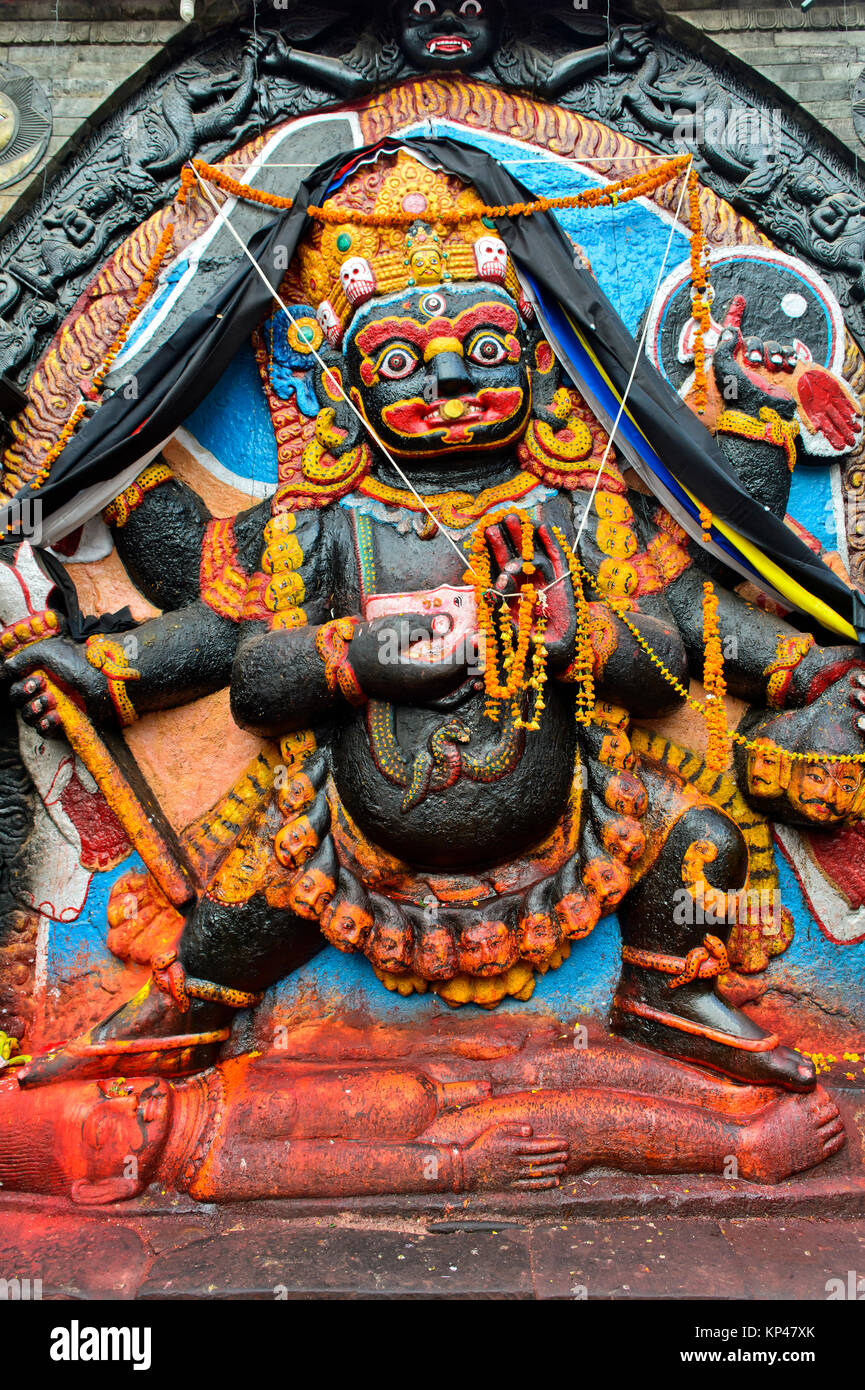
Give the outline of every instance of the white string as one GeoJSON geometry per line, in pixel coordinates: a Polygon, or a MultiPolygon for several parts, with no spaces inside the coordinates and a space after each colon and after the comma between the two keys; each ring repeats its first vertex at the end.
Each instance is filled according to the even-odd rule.
{"type": "MultiPolygon", "coordinates": [[[[411,481],[397,463],[375,429],[347,395],[341,383],[333,374],[317,350],[310,344],[308,350],[323,370],[330,384],[369,433],[391,465],[421,506],[444,536],[459,557],[462,564],[467,566],[476,577],[480,579],[465,554],[428,506],[411,481]]],[[[291,324],[299,329],[298,323],[249,250],[226,215],[224,223],[291,324]]],[[[201,188],[219,216],[222,210],[194,164],[190,163],[201,188]]]]}

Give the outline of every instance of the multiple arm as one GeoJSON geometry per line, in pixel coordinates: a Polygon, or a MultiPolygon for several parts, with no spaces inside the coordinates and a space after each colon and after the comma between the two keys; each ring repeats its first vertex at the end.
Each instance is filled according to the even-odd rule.
{"type": "Polygon", "coordinates": [[[126,633],[92,637],[83,645],[58,636],[23,649],[6,662],[6,675],[14,681],[10,695],[24,705],[23,716],[47,734],[59,727],[51,696],[36,673],[42,669],[82,699],[88,712],[98,724],[127,724],[143,713],[189,702],[228,685],[239,634],[239,608],[231,601],[244,590],[260,556],[262,531],[270,510],[268,503],[241,514],[233,523],[214,522],[200,498],[172,475],[164,464],[152,466],[105,511],[120,555],[135,586],[164,612],[126,633]],[[236,596],[215,573],[211,584],[206,561],[221,545],[231,551],[220,575],[235,576],[236,596]]]}

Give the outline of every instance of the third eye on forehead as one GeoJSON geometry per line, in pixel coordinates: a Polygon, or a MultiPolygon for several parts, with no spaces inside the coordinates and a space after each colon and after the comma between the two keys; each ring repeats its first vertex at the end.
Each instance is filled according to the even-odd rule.
{"type": "Polygon", "coordinates": [[[458,284],[444,284],[421,286],[413,290],[395,292],[387,296],[370,300],[358,309],[350,333],[350,337],[356,337],[368,323],[386,318],[410,317],[422,323],[437,318],[452,319],[471,306],[482,303],[505,306],[509,311],[514,325],[519,317],[514,301],[506,291],[488,282],[472,281],[458,284]]]}
{"type": "Polygon", "coordinates": [[[519,327],[519,317],[516,307],[505,295],[499,296],[488,291],[476,291],[469,297],[460,297],[443,294],[435,298],[447,300],[442,307],[437,303],[423,308],[420,301],[431,296],[401,296],[376,306],[376,311],[359,316],[352,334],[353,342],[362,353],[370,354],[387,343],[397,339],[423,349],[431,339],[442,335],[439,325],[447,322],[447,334],[462,340],[476,330],[490,328],[506,334],[515,334],[519,327]]]}

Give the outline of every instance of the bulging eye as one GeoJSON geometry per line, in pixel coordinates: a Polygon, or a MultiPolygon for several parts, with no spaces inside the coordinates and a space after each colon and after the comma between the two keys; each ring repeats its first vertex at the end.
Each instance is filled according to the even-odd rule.
{"type": "MultiPolygon", "coordinates": [[[[437,13],[436,5],[433,0],[416,0],[412,12],[415,16],[423,18],[429,18],[437,13]]],[[[467,0],[468,4],[472,0],[467,0]]]]}
{"type": "Polygon", "coordinates": [[[462,15],[470,17],[477,17],[481,15],[483,11],[483,7],[479,0],[463,0],[459,12],[462,15]]]}
{"type": "Polygon", "coordinates": [[[472,344],[468,354],[470,360],[480,365],[487,366],[498,366],[507,358],[507,350],[503,342],[496,336],[492,334],[482,334],[477,337],[472,344]]]}
{"type": "Polygon", "coordinates": [[[404,378],[413,372],[417,364],[417,358],[408,348],[396,347],[387,351],[380,360],[377,370],[380,375],[388,379],[394,380],[404,378]]]}

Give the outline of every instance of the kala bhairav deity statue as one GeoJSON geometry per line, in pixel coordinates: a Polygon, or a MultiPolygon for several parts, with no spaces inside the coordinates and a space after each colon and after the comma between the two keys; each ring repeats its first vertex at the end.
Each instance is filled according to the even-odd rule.
{"type": "MultiPolygon", "coordinates": [[[[366,956],[379,979],[405,996],[431,990],[452,1006],[520,999],[614,908],[622,930],[622,963],[610,1019],[616,1035],[739,1081],[806,1092],[816,1084],[813,1064],[717,993],[716,980],[729,966],[726,942],[705,924],[709,908],[719,921],[748,886],[749,856],[741,824],[672,769],[635,746],[632,719],[660,719],[683,705],[691,676],[705,682],[707,722],[723,743],[723,689],[751,706],[735,751],[741,792],[775,819],[823,825],[862,817],[865,800],[860,753],[865,677],[858,645],[823,641],[732,591],[736,578],[637,477],[562,364],[558,341],[524,271],[474,187],[406,142],[357,157],[328,196],[325,217],[308,219],[274,303],[255,331],[256,355],[277,438],[281,479],[272,496],[231,518],[213,519],[200,498],[158,457],[104,511],[122,561],[136,585],[162,612],[136,626],[134,647],[107,631],[77,641],[61,632],[10,655],[11,695],[30,724],[47,737],[63,731],[58,689],[105,730],[229,686],[234,721],[264,739],[264,770],[197,847],[207,882],[178,916],[152,879],[117,885],[115,899],[149,900],[177,922],[176,942],[155,955],[148,984],[86,1033],[34,1058],[17,1076],[22,1089],[122,1075],[172,1079],[213,1066],[235,1016],[328,943],[366,956]]],[[[741,304],[728,317],[714,360],[742,363],[741,304]]],[[[778,429],[732,445],[784,455],[791,432],[777,415],[778,429]]],[[[780,939],[786,927],[779,914],[758,924],[780,939]]]]}

